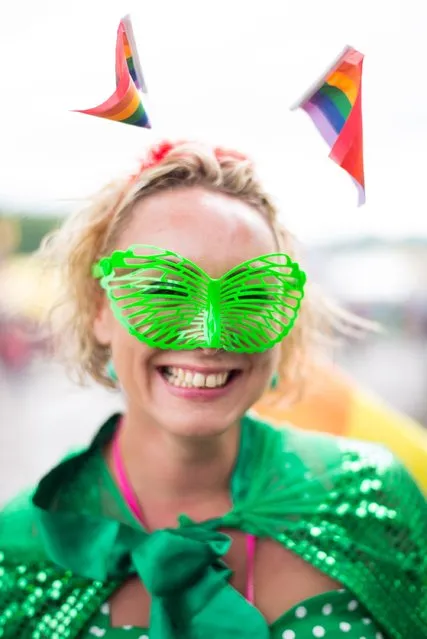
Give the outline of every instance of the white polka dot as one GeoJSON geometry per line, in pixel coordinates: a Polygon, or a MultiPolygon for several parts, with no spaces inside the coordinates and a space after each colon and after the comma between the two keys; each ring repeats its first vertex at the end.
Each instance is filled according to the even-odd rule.
{"type": "Polygon", "coordinates": [[[126,625],[122,627],[125,630],[130,630],[134,627],[130,625],[126,625]]]}
{"type": "Polygon", "coordinates": [[[379,632],[377,633],[376,634],[376,639],[384,639],[383,636],[384,635],[380,632],[379,632]]]}
{"type": "Polygon", "coordinates": [[[351,600],[348,605],[348,609],[349,611],[353,611],[357,609],[358,607],[358,602],[355,600],[351,600]]]}
{"type": "Polygon", "coordinates": [[[314,636],[319,638],[324,637],[326,633],[325,629],[321,626],[315,626],[313,629],[313,634],[314,636]]]}
{"type": "Polygon", "coordinates": [[[137,639],[149,639],[148,635],[144,634],[142,635],[137,639]]]}
{"type": "Polygon", "coordinates": [[[296,635],[294,631],[290,630],[285,630],[282,635],[282,639],[295,639],[296,635]]]}
{"type": "Polygon", "coordinates": [[[101,613],[105,615],[108,615],[110,611],[110,608],[108,603],[104,603],[101,607],[101,613]]]}
{"type": "Polygon", "coordinates": [[[89,633],[97,637],[102,637],[106,634],[106,630],[98,627],[96,626],[92,626],[89,631],[89,633]]]}
{"type": "Polygon", "coordinates": [[[348,632],[351,630],[351,626],[349,623],[345,622],[341,622],[339,626],[341,631],[344,632],[348,632]]]}
{"type": "Polygon", "coordinates": [[[369,618],[363,618],[362,620],[365,625],[367,625],[371,624],[371,619],[369,618]]]}
{"type": "Polygon", "coordinates": [[[333,609],[332,605],[330,604],[325,604],[322,609],[323,616],[324,615],[329,615],[332,613],[333,609]]]}
{"type": "Polygon", "coordinates": [[[304,618],[307,614],[307,610],[305,607],[301,606],[300,606],[296,609],[295,613],[296,617],[300,618],[304,618]]]}

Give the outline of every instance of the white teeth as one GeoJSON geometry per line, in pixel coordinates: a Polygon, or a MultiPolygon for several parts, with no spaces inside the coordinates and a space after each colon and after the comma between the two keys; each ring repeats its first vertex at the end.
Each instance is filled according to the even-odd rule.
{"type": "Polygon", "coordinates": [[[210,374],[206,377],[205,381],[205,385],[209,388],[213,388],[219,385],[221,385],[221,376],[219,375],[214,374],[210,374]],[[219,384],[217,380],[217,379],[219,378],[219,384]]]}
{"type": "Polygon", "coordinates": [[[214,388],[224,386],[228,379],[230,374],[229,372],[217,373],[218,374],[212,373],[206,375],[197,371],[193,372],[179,368],[173,367],[168,367],[165,371],[165,375],[169,383],[177,387],[189,388],[193,387],[198,388],[214,388]]]}
{"type": "MultiPolygon", "coordinates": [[[[204,375],[198,372],[194,374],[192,382],[193,386],[198,387],[196,388],[201,388],[205,386],[205,379],[206,379],[204,375]]],[[[186,380],[187,382],[187,377],[192,374],[187,373],[186,376],[186,380]]]]}

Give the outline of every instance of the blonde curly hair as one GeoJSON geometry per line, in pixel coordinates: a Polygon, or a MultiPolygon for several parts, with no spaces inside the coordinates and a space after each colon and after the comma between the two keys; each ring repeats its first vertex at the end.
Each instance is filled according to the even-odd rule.
{"type": "MultiPolygon", "coordinates": [[[[93,331],[93,323],[103,295],[99,282],[91,276],[93,264],[113,250],[118,237],[129,222],[136,202],[161,191],[185,187],[197,186],[236,197],[258,210],[272,228],[278,250],[297,260],[295,240],[279,221],[277,208],[261,183],[250,160],[242,154],[194,142],[178,142],[174,144],[166,143],[151,148],[136,174],[110,183],[93,197],[80,211],[68,218],[60,229],[53,232],[44,239],[39,253],[48,267],[59,274],[58,296],[49,310],[50,324],[57,352],[63,354],[65,361],[82,383],[87,375],[106,387],[115,387],[106,370],[110,355],[110,349],[97,341],[93,331]]],[[[360,322],[329,302],[317,292],[313,284],[309,282],[298,320],[290,334],[281,344],[280,366],[278,371],[280,382],[274,393],[281,397],[300,397],[312,370],[331,343],[330,337],[336,332],[349,332],[359,328],[360,322]]]]}

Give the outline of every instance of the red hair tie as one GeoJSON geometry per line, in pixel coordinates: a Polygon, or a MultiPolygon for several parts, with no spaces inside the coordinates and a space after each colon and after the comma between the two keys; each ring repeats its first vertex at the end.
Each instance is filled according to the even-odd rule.
{"type": "Polygon", "coordinates": [[[141,162],[140,169],[140,173],[148,169],[152,168],[158,164],[177,146],[183,142],[177,142],[173,143],[169,141],[163,141],[158,144],[150,148],[145,159],[141,162]]]}

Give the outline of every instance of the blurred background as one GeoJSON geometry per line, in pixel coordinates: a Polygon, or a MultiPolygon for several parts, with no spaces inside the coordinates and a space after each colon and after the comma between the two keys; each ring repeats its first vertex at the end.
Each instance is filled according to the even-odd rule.
{"type": "Polygon", "coordinates": [[[338,0],[286,2],[266,0],[262,3],[219,0],[212,2],[157,0],[142,7],[140,2],[72,2],[72,6],[43,0],[35,4],[28,1],[0,4],[0,67],[2,79],[0,137],[0,503],[31,482],[71,446],[87,442],[102,419],[121,406],[120,395],[90,386],[81,389],[68,380],[49,354],[49,339],[40,320],[53,292],[53,274],[43,273],[33,255],[42,237],[108,179],[131,170],[146,146],[157,138],[172,136],[201,138],[236,147],[252,155],[281,208],[283,220],[297,235],[305,248],[309,274],[346,307],[383,324],[385,333],[344,345],[335,356],[351,376],[398,409],[427,427],[427,204],[424,173],[427,162],[427,87],[419,80],[425,73],[426,53],[421,34],[427,23],[427,5],[414,0],[360,1],[356,9],[345,8],[338,0]],[[356,209],[356,193],[349,177],[327,158],[328,150],[303,112],[290,113],[289,107],[322,72],[346,43],[366,53],[364,80],[364,116],[367,205],[356,209]],[[101,103],[113,92],[115,34],[121,15],[131,13],[149,93],[154,130],[149,132],[71,112],[101,103]]]}

